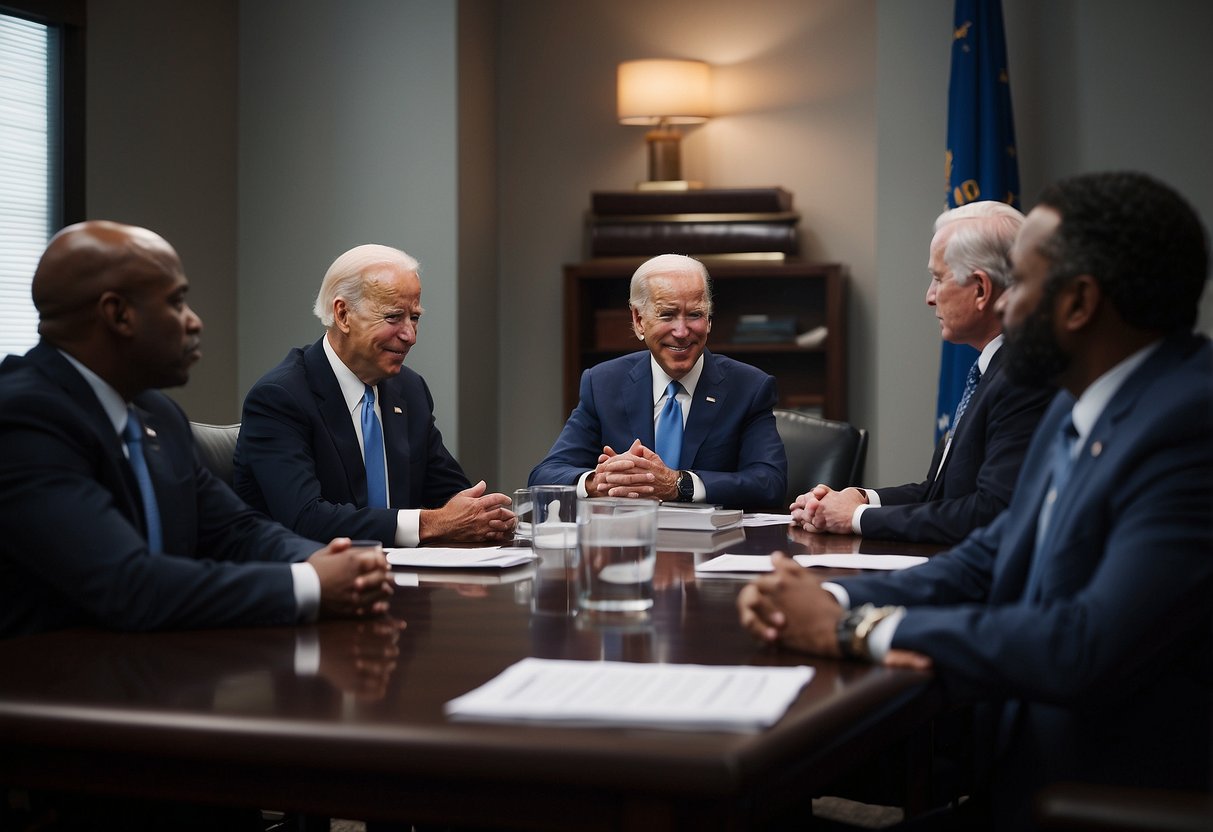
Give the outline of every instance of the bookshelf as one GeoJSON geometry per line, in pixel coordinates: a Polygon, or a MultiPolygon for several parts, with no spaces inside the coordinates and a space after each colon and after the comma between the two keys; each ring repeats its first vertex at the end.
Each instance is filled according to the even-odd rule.
{"type": "MultiPolygon", "coordinates": [[[[708,349],[763,369],[777,379],[780,407],[816,412],[828,419],[847,419],[846,346],[846,283],[842,265],[794,261],[732,260],[704,259],[712,279],[715,308],[708,349]],[[732,340],[742,315],[795,316],[797,334],[824,326],[827,334],[820,344],[805,348],[792,341],[764,343],[737,343],[732,340]]],[[[644,347],[632,334],[628,304],[629,277],[646,257],[596,259],[564,266],[564,333],[563,400],[565,417],[576,406],[581,371],[604,361],[644,347]]]]}

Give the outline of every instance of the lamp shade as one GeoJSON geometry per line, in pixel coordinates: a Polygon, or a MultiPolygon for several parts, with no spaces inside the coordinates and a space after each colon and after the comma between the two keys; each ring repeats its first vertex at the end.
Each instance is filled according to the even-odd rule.
{"type": "Polygon", "coordinates": [[[671,124],[688,124],[705,122],[711,114],[710,66],[703,61],[645,59],[624,62],[618,65],[617,101],[618,117],[622,124],[650,125],[662,123],[671,124]]]}

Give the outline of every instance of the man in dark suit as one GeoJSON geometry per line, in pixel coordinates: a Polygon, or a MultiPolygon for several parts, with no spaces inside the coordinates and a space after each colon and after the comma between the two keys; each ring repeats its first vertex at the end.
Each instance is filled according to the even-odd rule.
{"type": "Polygon", "coordinates": [[[483,481],[472,487],[459,464],[445,448],[433,415],[433,399],[423,378],[402,364],[415,341],[422,310],[418,261],[402,251],[381,245],[361,245],[341,255],[326,272],[313,309],[327,333],[309,347],[296,349],[255,384],[246,397],[235,458],[234,487],[245,500],[298,533],[322,538],[337,534],[381,541],[388,546],[415,546],[421,543],[488,542],[508,538],[515,523],[508,496],[487,492],[483,481]]]}
{"type": "Polygon", "coordinates": [[[772,410],[776,402],[775,379],[755,368],[705,350],[711,326],[712,302],[708,272],[699,261],[678,255],[660,255],[642,264],[632,277],[630,303],[634,333],[649,349],[608,361],[583,373],[578,404],[546,458],[530,472],[529,484],[577,484],[582,496],[629,496],[673,501],[718,503],[734,507],[768,508],[779,503],[786,484],[786,458],[772,410]]]}
{"type": "Polygon", "coordinates": [[[971,370],[966,391],[946,436],[938,443],[925,481],[878,489],[848,488],[836,492],[821,484],[799,497],[792,505],[792,518],[807,530],[940,543],[954,543],[990,521],[1009,504],[1012,489],[1029,441],[1054,392],[1047,387],[1018,385],[1005,376],[1002,357],[1002,323],[995,307],[1011,276],[1007,255],[1024,215],[1004,203],[988,201],[972,203],[943,213],[936,221],[928,265],[931,278],[925,300],[938,317],[942,338],[952,343],[970,345],[980,352],[971,370]]]}
{"type": "Polygon", "coordinates": [[[66,228],[51,240],[31,281],[42,341],[24,356],[9,356],[0,370],[0,636],[87,624],[136,630],[234,625],[280,625],[315,619],[317,614],[360,615],[385,612],[391,587],[382,551],[350,548],[350,540],[335,540],[326,547],[293,534],[249,508],[196,460],[189,423],[179,407],[155,389],[184,384],[198,353],[202,323],[185,301],[189,285],[176,252],[161,237],[145,229],[106,222],[88,222],[66,228]]]}
{"type": "Polygon", "coordinates": [[[1003,303],[1008,373],[1014,380],[1060,383],[1059,391],[1033,439],[1009,508],[958,546],[909,571],[824,584],[780,555],[774,572],[745,587],[738,600],[742,624],[765,641],[826,655],[853,655],[892,664],[934,668],[950,694],[983,702],[979,725],[997,826],[1028,827],[1032,797],[1046,784],[1065,781],[1209,791],[1213,673],[1213,350],[1208,339],[1191,333],[1208,270],[1208,237],[1196,213],[1173,190],[1139,173],[1081,175],[1046,188],[1012,248],[1013,281],[1003,303]]]}

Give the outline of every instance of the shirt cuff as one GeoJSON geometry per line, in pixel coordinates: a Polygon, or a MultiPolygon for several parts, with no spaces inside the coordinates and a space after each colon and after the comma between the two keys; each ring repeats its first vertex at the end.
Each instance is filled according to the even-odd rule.
{"type": "Polygon", "coordinates": [[[874,507],[880,507],[882,504],[878,493],[876,490],[872,489],[861,488],[860,490],[864,492],[867,497],[869,506],[874,507]]]}
{"type": "Polygon", "coordinates": [[[312,623],[317,620],[319,612],[321,592],[320,580],[315,569],[310,563],[304,562],[290,563],[293,581],[293,587],[297,608],[298,621],[302,623],[312,623]]]}
{"type": "Polygon", "coordinates": [[[692,471],[688,471],[694,483],[694,491],[692,499],[693,502],[704,502],[706,499],[706,488],[699,476],[692,471]]]}
{"type": "Polygon", "coordinates": [[[862,535],[861,521],[860,519],[863,512],[872,507],[867,504],[860,504],[854,510],[851,521],[851,525],[853,533],[862,535]]]}
{"type": "Polygon", "coordinates": [[[850,602],[849,593],[840,584],[827,581],[820,585],[822,589],[833,595],[843,610],[849,610],[851,606],[850,602]]]}
{"type": "Polygon", "coordinates": [[[585,485],[586,481],[593,473],[593,471],[587,471],[580,476],[577,482],[577,496],[583,498],[588,498],[588,492],[585,485]]]}
{"type": "Polygon", "coordinates": [[[395,537],[397,546],[412,548],[420,545],[420,509],[403,509],[398,511],[397,528],[395,537]]]}
{"type": "Polygon", "coordinates": [[[906,614],[906,607],[898,607],[896,611],[876,624],[872,629],[867,640],[868,652],[874,662],[879,663],[883,662],[891,648],[891,644],[897,627],[906,614]]]}

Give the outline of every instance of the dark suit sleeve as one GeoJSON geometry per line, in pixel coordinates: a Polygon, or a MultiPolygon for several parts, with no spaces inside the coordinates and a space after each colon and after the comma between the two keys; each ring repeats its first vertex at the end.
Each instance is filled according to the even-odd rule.
{"type": "Polygon", "coordinates": [[[787,477],[786,451],[779,435],[772,408],[777,402],[776,383],[773,377],[762,373],[762,382],[734,391],[739,396],[748,396],[740,423],[738,437],[721,437],[722,444],[736,447],[736,457],[728,464],[713,470],[710,448],[702,447],[692,465],[692,469],[703,481],[708,502],[754,510],[777,506],[784,502],[787,477]]]}
{"type": "Polygon", "coordinates": [[[286,561],[300,560],[316,547],[257,515],[197,464],[185,418],[166,401],[157,411],[160,449],[177,479],[169,484],[156,483],[168,551],[153,555],[147,549],[118,439],[81,415],[85,407],[55,394],[6,399],[0,419],[0,492],[5,495],[1,593],[5,599],[0,630],[12,634],[87,622],[117,629],[148,630],[161,628],[293,623],[297,616],[292,575],[286,561]]]}
{"type": "MultiPolygon", "coordinates": [[[[582,473],[595,469],[604,444],[603,432],[594,393],[590,370],[583,371],[580,382],[579,401],[548,454],[531,472],[528,478],[528,486],[543,484],[575,484],[582,473]]],[[[626,448],[614,448],[620,453],[626,448]]]]}
{"type": "Polygon", "coordinates": [[[876,489],[883,505],[865,510],[861,515],[860,526],[865,536],[937,543],[956,543],[974,530],[991,522],[1009,503],[1015,482],[1033,433],[1052,396],[1052,391],[1016,386],[1000,375],[979,412],[964,417],[975,421],[964,434],[958,434],[944,466],[942,496],[937,499],[925,499],[929,483],[890,489],[876,489]],[[917,493],[921,495],[917,501],[910,500],[917,493]]]}
{"type": "Polygon", "coordinates": [[[268,515],[303,536],[326,541],[339,536],[383,541],[387,545],[395,545],[398,513],[396,509],[358,507],[353,501],[343,474],[339,456],[319,420],[314,403],[303,386],[291,387],[262,380],[249,391],[244,404],[236,465],[243,468],[255,483],[268,515]],[[325,464],[333,470],[327,474],[327,489],[318,469],[317,451],[314,443],[326,443],[329,459],[325,464]]]}

